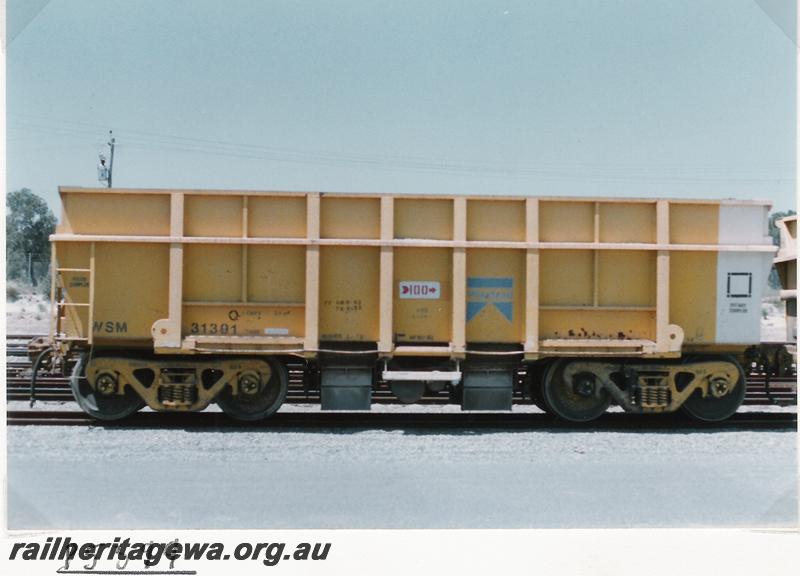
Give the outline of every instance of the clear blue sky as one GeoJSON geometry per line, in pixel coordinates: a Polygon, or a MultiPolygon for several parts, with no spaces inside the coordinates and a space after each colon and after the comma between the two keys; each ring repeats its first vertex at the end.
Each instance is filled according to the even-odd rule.
{"type": "Polygon", "coordinates": [[[381,1],[57,0],[9,0],[7,64],[7,189],[29,187],[55,205],[57,185],[97,186],[96,157],[112,127],[118,141],[113,180],[116,186],[229,188],[388,192],[766,198],[781,210],[795,207],[795,56],[794,4],[791,0],[485,1],[381,1]]]}

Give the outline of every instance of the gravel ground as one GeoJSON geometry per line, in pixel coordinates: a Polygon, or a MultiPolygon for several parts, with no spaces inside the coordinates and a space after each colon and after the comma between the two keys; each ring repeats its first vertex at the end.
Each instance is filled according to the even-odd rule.
{"type": "MultiPolygon", "coordinates": [[[[798,525],[797,436],[794,432],[747,431],[699,432],[634,431],[630,432],[464,430],[246,430],[129,430],[71,427],[13,427],[8,429],[8,525],[10,529],[79,528],[380,528],[694,527],[721,526],[785,527],[798,525]]],[[[46,316],[40,300],[23,299],[8,306],[7,329],[13,332],[47,331],[46,316]]],[[[766,305],[762,331],[763,340],[782,340],[786,329],[777,306],[766,305]]],[[[459,406],[378,406],[374,412],[459,412],[459,406]]],[[[36,409],[76,410],[74,403],[38,403],[36,409]]],[[[289,405],[283,411],[303,412],[319,410],[313,405],[289,405]]],[[[28,410],[26,402],[11,402],[8,409],[28,410]]],[[[535,407],[516,407],[515,411],[539,412],[535,407]]],[[[769,411],[797,411],[792,407],[765,409],[769,411]]],[[[741,411],[765,411],[763,407],[744,407],[741,411]]]]}
{"type": "Polygon", "coordinates": [[[781,527],[798,525],[796,433],[752,431],[698,432],[609,432],[466,430],[247,430],[126,430],[97,428],[13,427],[8,429],[8,523],[10,529],[79,528],[388,528],[661,527],[738,526],[781,527]]]}

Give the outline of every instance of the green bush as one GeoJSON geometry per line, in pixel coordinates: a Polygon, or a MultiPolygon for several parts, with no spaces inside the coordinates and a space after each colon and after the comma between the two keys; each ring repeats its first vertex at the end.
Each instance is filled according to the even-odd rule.
{"type": "Polygon", "coordinates": [[[11,282],[7,282],[6,293],[7,298],[7,302],[15,302],[20,298],[21,292],[19,286],[15,283],[11,282]]]}

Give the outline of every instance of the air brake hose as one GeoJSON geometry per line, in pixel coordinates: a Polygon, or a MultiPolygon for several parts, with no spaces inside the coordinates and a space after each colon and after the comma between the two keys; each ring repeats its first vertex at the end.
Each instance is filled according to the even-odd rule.
{"type": "Polygon", "coordinates": [[[50,355],[53,351],[53,347],[48,347],[41,351],[37,356],[32,366],[32,371],[30,393],[30,407],[34,406],[36,399],[35,395],[37,376],[46,355],[50,355]]]}

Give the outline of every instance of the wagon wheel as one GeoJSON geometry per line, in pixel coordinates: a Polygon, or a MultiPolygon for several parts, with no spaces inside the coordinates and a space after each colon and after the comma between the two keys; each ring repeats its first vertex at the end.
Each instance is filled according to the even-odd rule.
{"type": "Polygon", "coordinates": [[[543,366],[533,366],[529,367],[528,376],[528,380],[531,399],[534,405],[547,414],[552,415],[554,414],[553,410],[549,407],[544,396],[544,386],[543,382],[547,372],[552,364],[546,364],[543,366]]]}
{"type": "Polygon", "coordinates": [[[239,420],[254,421],[268,417],[279,409],[287,395],[288,385],[288,375],[285,367],[280,361],[266,361],[264,369],[258,371],[248,370],[237,375],[237,381],[239,392],[235,396],[227,385],[215,400],[226,415],[239,420]]]}
{"type": "Polygon", "coordinates": [[[70,385],[75,399],[81,409],[88,414],[96,419],[110,421],[122,419],[134,413],[143,407],[146,403],[129,387],[125,387],[123,394],[111,393],[107,395],[100,393],[90,386],[85,374],[89,355],[85,353],[79,357],[70,378],[70,385]]]}
{"type": "Polygon", "coordinates": [[[742,403],[746,393],[746,376],[740,364],[734,359],[727,356],[724,360],[735,365],[739,376],[738,380],[734,383],[718,381],[709,383],[709,393],[703,398],[701,390],[696,390],[681,406],[682,410],[695,420],[706,422],[717,422],[725,420],[734,414],[742,403]],[[714,393],[713,387],[718,391],[714,393]]]}
{"type": "Polygon", "coordinates": [[[562,419],[572,422],[587,422],[595,419],[602,415],[611,403],[611,396],[604,390],[597,390],[599,384],[592,373],[584,372],[575,375],[570,382],[564,376],[564,371],[570,361],[562,359],[555,362],[549,366],[544,376],[543,387],[543,398],[547,406],[551,411],[562,419]]]}

